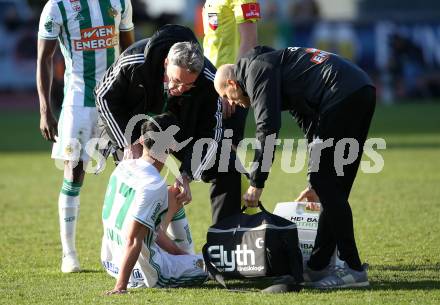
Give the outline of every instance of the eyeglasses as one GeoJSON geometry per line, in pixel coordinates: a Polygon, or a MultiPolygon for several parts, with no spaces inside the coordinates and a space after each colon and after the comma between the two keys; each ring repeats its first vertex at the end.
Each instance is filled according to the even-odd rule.
{"type": "Polygon", "coordinates": [[[176,80],[169,76],[168,75],[169,84],[169,88],[172,88],[181,87],[188,90],[195,87],[194,83],[184,83],[176,80]]]}

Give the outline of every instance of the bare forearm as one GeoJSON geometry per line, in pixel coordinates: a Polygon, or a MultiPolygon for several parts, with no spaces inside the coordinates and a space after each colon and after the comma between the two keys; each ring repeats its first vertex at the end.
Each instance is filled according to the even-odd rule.
{"type": "Polygon", "coordinates": [[[162,249],[171,254],[176,255],[182,255],[187,254],[187,253],[180,249],[166,234],[163,230],[159,230],[159,233],[156,242],[162,249]]]}
{"type": "MultiPolygon", "coordinates": [[[[164,217],[165,219],[161,221],[159,232],[158,230],[158,235],[156,239],[156,243],[164,250],[171,254],[177,255],[188,254],[183,251],[167,236],[166,232],[170,223],[177,212],[182,208],[182,204],[178,202],[178,195],[182,195],[179,188],[174,186],[168,186],[168,210],[164,217]]],[[[183,178],[184,180],[187,178],[183,178]]]]}
{"type": "Polygon", "coordinates": [[[37,81],[37,88],[39,97],[40,105],[40,111],[41,113],[45,112],[50,111],[50,97],[53,75],[52,68],[53,64],[51,56],[44,58],[39,58],[37,62],[37,73],[36,77],[37,81]]]}
{"type": "Polygon", "coordinates": [[[257,27],[257,23],[247,22],[239,25],[240,41],[239,51],[238,55],[237,60],[242,57],[250,50],[256,46],[257,46],[258,42],[257,27]]]}
{"type": "Polygon", "coordinates": [[[250,41],[249,40],[243,41],[240,45],[239,51],[238,55],[237,60],[244,56],[246,53],[257,45],[257,39],[255,38],[254,40],[250,41]]]}
{"type": "Polygon", "coordinates": [[[175,214],[168,212],[167,211],[164,218],[160,224],[161,230],[165,232],[168,230],[168,227],[173,218],[175,214]]]}
{"type": "Polygon", "coordinates": [[[134,30],[130,30],[132,31],[126,31],[120,32],[120,42],[121,52],[122,52],[135,42],[135,37],[134,30]]]}
{"type": "Polygon", "coordinates": [[[36,77],[37,83],[37,88],[39,97],[40,105],[40,112],[46,114],[50,114],[50,96],[53,77],[53,56],[55,52],[57,45],[57,40],[49,40],[39,39],[38,42],[37,69],[36,77]]]}
{"type": "Polygon", "coordinates": [[[142,241],[134,241],[127,244],[125,250],[125,254],[122,263],[120,267],[118,278],[114,289],[122,290],[126,290],[130,275],[139,256],[141,249],[142,245],[142,241]]]}

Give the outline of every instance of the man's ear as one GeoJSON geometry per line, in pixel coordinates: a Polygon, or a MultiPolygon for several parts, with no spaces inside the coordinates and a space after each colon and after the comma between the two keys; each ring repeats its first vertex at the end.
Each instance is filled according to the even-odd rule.
{"type": "Polygon", "coordinates": [[[164,67],[166,70],[166,68],[168,64],[168,58],[165,58],[164,63],[164,67]]]}
{"type": "Polygon", "coordinates": [[[237,87],[237,82],[231,79],[227,79],[227,81],[226,81],[228,85],[233,87],[235,90],[237,87]]]}

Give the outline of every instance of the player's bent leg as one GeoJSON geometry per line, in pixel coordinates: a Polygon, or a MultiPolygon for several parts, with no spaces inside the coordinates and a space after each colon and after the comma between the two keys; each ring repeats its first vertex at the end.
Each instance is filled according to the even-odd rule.
{"type": "Polygon", "coordinates": [[[167,230],[167,234],[170,238],[170,239],[174,241],[179,248],[189,254],[195,254],[194,248],[194,244],[192,238],[190,227],[185,212],[184,208],[181,208],[174,216],[167,230]]]}
{"type": "Polygon", "coordinates": [[[208,274],[205,269],[203,257],[201,254],[191,255],[173,255],[161,250],[162,262],[160,269],[160,274],[157,282],[156,287],[175,287],[198,286],[204,283],[208,278],[208,274]]]}
{"type": "MultiPolygon", "coordinates": [[[[131,273],[128,285],[128,289],[137,288],[170,288],[192,286],[201,286],[208,278],[208,274],[205,269],[203,257],[201,254],[195,255],[176,255],[170,254],[154,244],[152,245],[145,245],[142,250],[136,263],[131,273]]],[[[119,270],[116,263],[108,261],[108,257],[102,256],[105,251],[101,253],[102,263],[108,274],[117,279],[119,270]]]]}

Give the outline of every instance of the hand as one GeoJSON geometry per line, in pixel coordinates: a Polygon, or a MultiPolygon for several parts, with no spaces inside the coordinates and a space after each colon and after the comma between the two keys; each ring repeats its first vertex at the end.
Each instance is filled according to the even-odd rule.
{"type": "Polygon", "coordinates": [[[177,200],[177,196],[181,193],[180,189],[174,186],[169,186],[168,189],[168,210],[170,214],[174,216],[183,206],[183,204],[177,200]]]}
{"type": "Polygon", "coordinates": [[[307,211],[318,212],[321,210],[321,207],[320,203],[314,202],[307,202],[305,206],[305,210],[307,211]]]}
{"type": "Polygon", "coordinates": [[[136,159],[140,158],[142,156],[143,148],[141,144],[139,143],[134,143],[136,144],[132,144],[124,148],[124,151],[123,160],[136,159]]]}
{"type": "Polygon", "coordinates": [[[176,197],[179,204],[186,204],[190,203],[192,199],[191,192],[189,184],[190,183],[190,179],[186,174],[182,174],[174,183],[174,187],[179,189],[180,193],[176,197]]]}
{"type": "Polygon", "coordinates": [[[302,201],[313,202],[319,203],[320,201],[319,197],[318,196],[313,188],[307,188],[303,191],[302,191],[295,201],[300,202],[302,201]]]}
{"type": "Polygon", "coordinates": [[[105,292],[105,295],[110,295],[121,294],[125,294],[129,292],[125,289],[119,289],[115,288],[115,289],[105,292]]]}
{"type": "Polygon", "coordinates": [[[57,132],[57,122],[53,115],[50,111],[46,111],[41,113],[40,120],[40,131],[42,135],[45,139],[49,141],[54,142],[57,140],[54,138],[58,135],[57,132]]]}
{"type": "Polygon", "coordinates": [[[222,114],[224,119],[230,118],[233,113],[235,113],[235,104],[230,104],[227,99],[223,98],[222,99],[222,114]]]}
{"type": "Polygon", "coordinates": [[[251,186],[250,186],[247,191],[243,196],[243,200],[244,200],[247,207],[257,207],[262,193],[263,189],[258,188],[251,186]]]}

